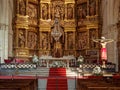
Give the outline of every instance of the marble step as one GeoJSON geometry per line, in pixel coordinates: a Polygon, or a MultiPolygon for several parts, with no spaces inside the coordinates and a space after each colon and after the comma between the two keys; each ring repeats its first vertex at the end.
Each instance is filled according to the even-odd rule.
{"type": "MultiPolygon", "coordinates": [[[[43,76],[48,77],[49,75],[49,68],[44,67],[40,67],[36,69],[32,69],[25,71],[20,71],[19,70],[18,75],[30,75],[33,76],[31,75],[35,76],[37,75],[38,76],[43,76]]],[[[78,75],[76,69],[74,68],[68,68],[70,69],[66,69],[66,74],[68,77],[71,76],[73,77],[78,75]]]]}

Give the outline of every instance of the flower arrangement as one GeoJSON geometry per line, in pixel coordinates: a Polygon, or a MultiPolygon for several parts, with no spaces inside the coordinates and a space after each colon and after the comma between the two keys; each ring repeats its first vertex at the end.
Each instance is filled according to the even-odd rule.
{"type": "Polygon", "coordinates": [[[32,59],[33,64],[34,63],[36,63],[40,60],[38,60],[38,56],[36,55],[34,55],[32,59]]]}
{"type": "Polygon", "coordinates": [[[50,67],[66,67],[66,64],[62,61],[53,61],[50,65],[50,67]]]}
{"type": "Polygon", "coordinates": [[[81,54],[78,58],[78,60],[77,60],[79,65],[83,63],[84,61],[83,55],[82,57],[81,54]]]}
{"type": "Polygon", "coordinates": [[[95,66],[97,67],[93,68],[93,73],[92,71],[93,75],[97,76],[101,76],[102,75],[102,71],[100,67],[99,66],[95,66]]]}

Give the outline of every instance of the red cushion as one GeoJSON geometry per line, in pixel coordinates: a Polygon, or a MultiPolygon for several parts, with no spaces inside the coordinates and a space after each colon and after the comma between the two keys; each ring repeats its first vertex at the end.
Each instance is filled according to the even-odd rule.
{"type": "Polygon", "coordinates": [[[18,59],[16,59],[15,62],[18,63],[24,63],[24,60],[18,59]]]}
{"type": "Polygon", "coordinates": [[[4,58],[4,62],[7,63],[11,63],[12,61],[13,60],[5,59],[4,58]]]}
{"type": "Polygon", "coordinates": [[[113,78],[116,79],[120,79],[120,75],[114,75],[113,78]]]}

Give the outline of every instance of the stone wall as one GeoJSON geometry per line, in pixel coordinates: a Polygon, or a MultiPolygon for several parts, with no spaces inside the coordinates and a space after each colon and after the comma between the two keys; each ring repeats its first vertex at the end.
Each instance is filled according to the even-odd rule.
{"type": "Polygon", "coordinates": [[[0,53],[1,61],[0,62],[3,63],[5,58],[6,60],[8,57],[8,52],[12,52],[11,49],[12,51],[11,47],[12,48],[11,46],[9,50],[8,47],[9,49],[8,42],[9,40],[10,41],[9,45],[10,43],[12,46],[12,42],[11,39],[12,41],[12,37],[9,37],[9,39],[8,41],[8,36],[10,36],[11,35],[12,31],[12,20],[13,6],[13,0],[0,0],[0,8],[1,6],[0,11],[0,53]]]}
{"type": "Polygon", "coordinates": [[[117,24],[119,19],[118,18],[118,14],[119,10],[120,2],[119,0],[102,0],[102,8],[101,12],[102,10],[101,14],[103,17],[103,23],[102,32],[102,36],[103,36],[110,39],[114,39],[114,42],[110,43],[107,45],[108,55],[108,61],[118,64],[118,57],[117,53],[118,55],[117,51],[118,53],[117,48],[118,33],[117,24]]]}

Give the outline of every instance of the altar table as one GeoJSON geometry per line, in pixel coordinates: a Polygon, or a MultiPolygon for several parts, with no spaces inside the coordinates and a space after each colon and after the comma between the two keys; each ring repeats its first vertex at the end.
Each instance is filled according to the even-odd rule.
{"type": "Polygon", "coordinates": [[[73,56],[65,56],[58,58],[50,56],[45,57],[47,56],[43,57],[45,56],[43,56],[38,59],[43,60],[45,60],[47,64],[47,68],[49,68],[49,62],[52,61],[66,61],[67,65],[66,65],[68,69],[69,67],[69,62],[70,60],[74,60],[77,61],[74,59],[77,59],[73,56]]]}

